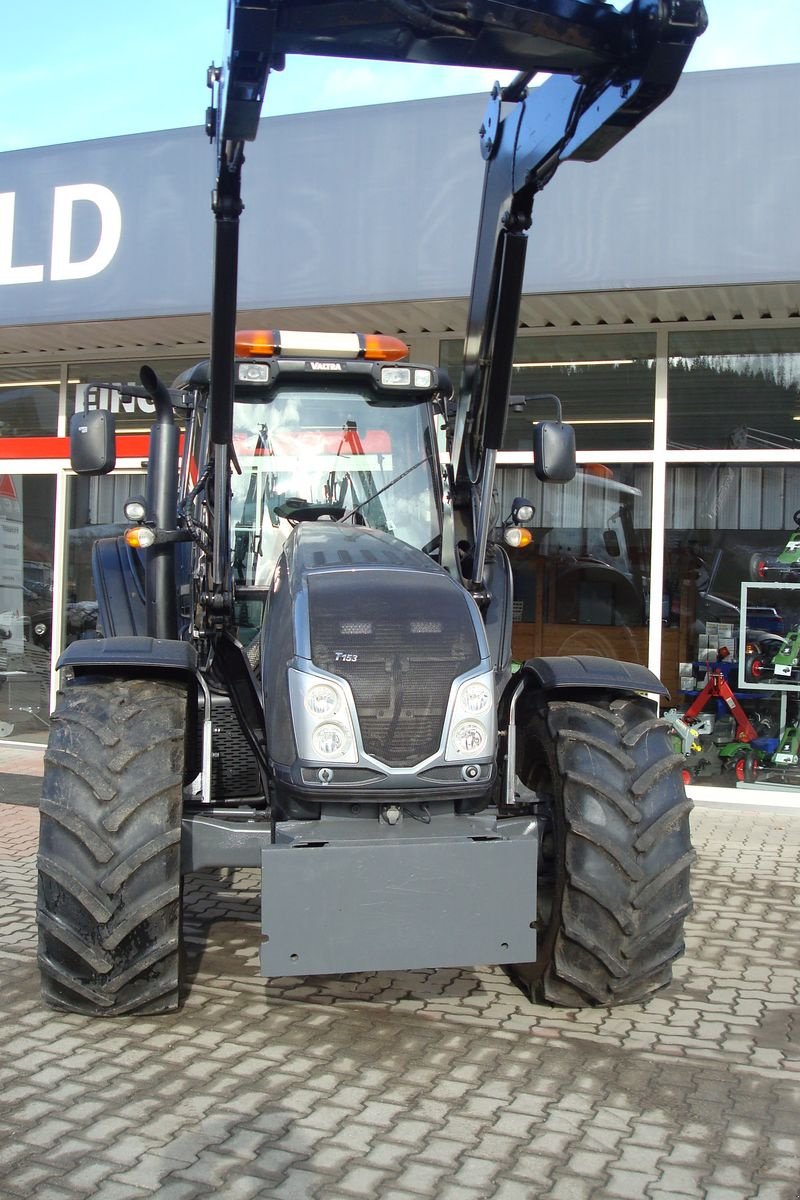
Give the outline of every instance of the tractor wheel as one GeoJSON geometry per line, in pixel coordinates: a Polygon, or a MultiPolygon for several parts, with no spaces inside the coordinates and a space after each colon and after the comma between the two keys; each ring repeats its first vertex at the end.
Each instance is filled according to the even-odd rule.
{"type": "Polygon", "coordinates": [[[553,700],[531,713],[526,728],[521,727],[522,780],[539,795],[538,813],[543,817],[537,901],[538,960],[510,970],[536,1000],[576,1007],[642,1002],[670,983],[673,960],[683,952],[683,922],[690,910],[689,873],[693,857],[689,828],[690,801],[686,798],[681,772],[683,757],[673,753],[669,729],[655,716],[651,704],[637,697],[588,699],[553,700]]]}
{"type": "Polygon", "coordinates": [[[138,1015],[165,1012],[179,1007],[181,896],[180,849],[186,706],[186,686],[166,681],[81,677],[67,684],[54,713],[47,751],[40,814],[38,921],[40,967],[44,1000],[53,1007],[92,1016],[138,1015]]]}

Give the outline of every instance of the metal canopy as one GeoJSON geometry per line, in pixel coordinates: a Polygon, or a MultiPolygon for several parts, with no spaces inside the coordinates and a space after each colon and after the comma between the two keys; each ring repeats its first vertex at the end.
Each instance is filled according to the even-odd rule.
{"type": "MultiPolygon", "coordinates": [[[[629,330],[703,322],[708,328],[742,325],[800,324],[800,292],[796,283],[765,283],[599,292],[527,295],[522,298],[519,333],[629,330]]],[[[208,313],[169,317],[149,317],[74,323],[58,323],[0,328],[0,368],[13,363],[29,368],[37,364],[100,358],[120,359],[162,354],[202,358],[208,355],[208,313]]],[[[241,327],[316,329],[323,332],[359,330],[388,333],[411,339],[428,336],[456,336],[463,340],[468,303],[464,296],[431,300],[366,302],[319,306],[250,309],[240,312],[241,327]]]]}

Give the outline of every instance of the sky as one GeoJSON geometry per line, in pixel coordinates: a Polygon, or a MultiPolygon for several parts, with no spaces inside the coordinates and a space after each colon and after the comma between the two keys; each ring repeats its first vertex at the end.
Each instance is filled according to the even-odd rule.
{"type": "MultiPolygon", "coordinates": [[[[212,60],[221,62],[228,0],[27,0],[0,0],[0,42],[6,51],[0,77],[0,151],[202,124],[210,95],[206,86],[206,69],[212,60]]],[[[463,69],[292,57],[285,72],[270,76],[264,116],[489,90],[496,73],[463,69]]],[[[800,0],[706,0],[710,28],[693,49],[688,70],[723,69],[800,61],[800,0]]]]}

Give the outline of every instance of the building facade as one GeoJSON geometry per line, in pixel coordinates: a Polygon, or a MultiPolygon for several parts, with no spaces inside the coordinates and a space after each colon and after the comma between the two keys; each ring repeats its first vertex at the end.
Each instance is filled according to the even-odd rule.
{"type": "MultiPolygon", "coordinates": [[[[696,796],[760,803],[797,803],[800,766],[788,761],[800,741],[800,673],[792,663],[800,622],[800,565],[794,574],[790,547],[800,511],[800,248],[794,217],[800,165],[788,127],[800,81],[800,65],[685,75],[672,98],[598,164],[566,164],[536,202],[516,348],[512,399],[498,485],[501,514],[522,494],[536,505],[531,547],[515,552],[515,655],[593,652],[650,664],[670,687],[675,731],[696,796]],[[574,484],[540,487],[532,472],[531,423],[541,415],[535,395],[557,392],[576,431],[580,469],[574,484]],[[689,712],[701,723],[687,734],[682,718],[689,712]]],[[[94,624],[90,556],[93,539],[120,524],[122,501],[141,487],[149,404],[119,394],[147,360],[167,379],[207,354],[211,264],[213,156],[200,130],[190,129],[0,154],[0,739],[34,741],[45,738],[59,648],[94,624]],[[79,480],[69,470],[66,434],[70,414],[83,405],[115,408],[122,437],[117,471],[101,480],[79,480]]],[[[246,167],[239,306],[242,326],[378,331],[404,337],[415,361],[440,363],[456,374],[461,356],[482,175],[477,138],[485,98],[470,96],[266,119],[246,167]]]]}

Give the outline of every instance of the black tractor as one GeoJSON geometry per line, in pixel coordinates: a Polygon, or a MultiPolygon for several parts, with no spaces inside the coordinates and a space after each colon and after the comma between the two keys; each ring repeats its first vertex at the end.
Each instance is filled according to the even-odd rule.
{"type": "MultiPolygon", "coordinates": [[[[659,680],[640,665],[593,657],[538,658],[515,669],[511,653],[512,574],[504,545],[533,514],[522,496],[509,514],[497,513],[494,482],[509,396],[512,356],[532,200],[564,159],[597,159],[670,93],[706,20],[701,0],[637,0],[621,13],[599,0],[533,0],[529,3],[349,3],[231,0],[226,63],[208,74],[215,98],[206,124],[217,145],[216,235],[211,355],[168,387],[146,366],[140,383],[155,405],[145,496],[128,500],[125,537],[100,539],[93,553],[99,635],[72,642],[59,661],[67,679],[52,721],[41,805],[39,951],[44,997],[53,1006],[94,1016],[163,1012],[181,1003],[181,876],[205,868],[248,866],[262,869],[262,973],[271,977],[488,964],[502,964],[532,999],[574,1006],[644,1001],[669,982],[690,907],[689,809],[669,729],[658,717],[659,680]],[[267,75],[290,52],[522,68],[508,89],[494,88],[480,133],[486,173],[462,378],[457,387],[436,367],[412,363],[394,336],[257,330],[236,334],[236,260],[243,144],[255,136],[267,75]],[[536,70],[553,72],[547,84],[527,92],[536,70]]],[[[575,474],[574,436],[556,406],[531,434],[536,473],[557,485],[575,474]]],[[[74,417],[71,458],[77,471],[103,473],[114,466],[114,432],[107,413],[74,417]]]]}

